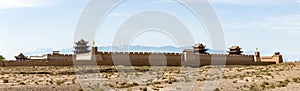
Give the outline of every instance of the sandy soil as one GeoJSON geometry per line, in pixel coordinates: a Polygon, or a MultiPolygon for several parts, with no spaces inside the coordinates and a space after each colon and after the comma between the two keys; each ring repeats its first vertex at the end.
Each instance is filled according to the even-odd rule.
{"type": "Polygon", "coordinates": [[[259,91],[263,90],[270,91],[297,91],[300,87],[300,63],[285,63],[281,64],[264,66],[206,66],[198,68],[182,67],[126,67],[122,66],[112,67],[76,67],[76,69],[73,67],[4,67],[0,68],[0,91],[80,91],[84,90],[91,91],[116,90],[123,91],[167,91],[171,90],[182,91],[186,91],[190,90],[195,91],[209,90],[218,91],[259,91]]]}

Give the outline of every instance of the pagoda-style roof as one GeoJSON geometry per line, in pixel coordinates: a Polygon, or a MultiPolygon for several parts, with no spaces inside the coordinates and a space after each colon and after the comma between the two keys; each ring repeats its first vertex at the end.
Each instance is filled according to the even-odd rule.
{"type": "Polygon", "coordinates": [[[195,48],[193,49],[195,53],[205,54],[209,54],[206,52],[208,50],[204,48],[207,47],[203,44],[201,43],[197,43],[199,44],[195,44],[195,45],[191,47],[195,48]]]}
{"type": "Polygon", "coordinates": [[[229,48],[231,50],[227,51],[230,53],[228,54],[233,54],[242,55],[240,54],[244,52],[240,50],[243,49],[238,46],[231,46],[233,47],[229,48]]]}
{"type": "Polygon", "coordinates": [[[82,39],[80,41],[76,42],[76,45],[74,47],[75,50],[73,51],[78,54],[84,53],[86,53],[90,52],[89,47],[91,47],[86,44],[89,42],[82,39]]]}
{"type": "Polygon", "coordinates": [[[201,43],[197,43],[199,44],[196,44],[192,47],[195,48],[205,48],[206,46],[201,43]]]}
{"type": "Polygon", "coordinates": [[[27,56],[25,56],[25,55],[21,53],[17,56],[15,56],[16,60],[20,61],[24,61],[27,60],[27,56]]]}
{"type": "Polygon", "coordinates": [[[238,49],[241,50],[239,49],[243,49],[238,46],[233,46],[230,48],[228,49],[236,49],[234,50],[238,49]]]}
{"type": "Polygon", "coordinates": [[[53,51],[52,54],[60,54],[60,51],[53,51]]]}
{"type": "Polygon", "coordinates": [[[89,42],[84,40],[84,39],[82,39],[77,42],[74,43],[78,44],[87,44],[89,42]]]}
{"type": "Polygon", "coordinates": [[[76,49],[79,48],[77,49],[84,48],[85,49],[91,47],[86,44],[89,42],[82,39],[80,41],[76,42],[75,43],[74,49],[75,47],[76,49]]]}
{"type": "Polygon", "coordinates": [[[17,56],[14,57],[18,58],[26,58],[26,56],[22,53],[21,53],[17,56]]]}
{"type": "Polygon", "coordinates": [[[280,52],[275,52],[275,55],[281,55],[280,52]]]}

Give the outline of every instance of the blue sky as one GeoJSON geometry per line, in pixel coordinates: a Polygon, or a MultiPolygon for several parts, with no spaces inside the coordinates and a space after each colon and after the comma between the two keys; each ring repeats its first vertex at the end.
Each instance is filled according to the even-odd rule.
{"type": "MultiPolygon", "coordinates": [[[[284,55],[284,59],[289,60],[300,60],[300,45],[297,41],[300,37],[300,0],[208,0],[210,1],[218,16],[223,27],[226,40],[226,46],[236,45],[240,45],[247,51],[254,51],[257,46],[264,55],[272,55],[275,51],[279,51],[284,55]]],[[[78,19],[88,0],[0,0],[0,54],[10,59],[21,52],[25,53],[34,51],[43,48],[52,48],[55,50],[59,50],[69,48],[73,46],[74,33],[78,19]]],[[[184,9],[182,9],[175,4],[162,3],[160,7],[154,7],[154,9],[160,9],[173,12],[186,22],[188,26],[192,27],[193,37],[197,40],[194,42],[202,42],[206,44],[210,47],[207,36],[203,30],[197,24],[193,22],[193,16],[184,9]],[[175,9],[177,11],[171,11],[175,9]]],[[[150,32],[142,35],[135,40],[134,44],[139,45],[162,46],[168,45],[173,45],[169,38],[163,35],[150,32]]],[[[116,22],[122,21],[121,17],[125,17],[132,9],[130,8],[136,5],[133,0],[129,0],[126,4],[131,6],[121,6],[115,10],[107,20],[107,21],[116,22]]],[[[97,34],[96,42],[98,46],[107,46],[111,44],[109,36],[112,36],[114,27],[108,22],[109,27],[97,34]]],[[[148,9],[152,9],[151,7],[147,7],[148,9]]],[[[137,1],[142,2],[142,0],[138,0],[137,1]]]]}

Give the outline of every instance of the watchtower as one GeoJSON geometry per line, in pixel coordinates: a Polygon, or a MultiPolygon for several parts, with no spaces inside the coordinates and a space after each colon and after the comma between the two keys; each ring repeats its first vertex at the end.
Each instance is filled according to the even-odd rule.
{"type": "Polygon", "coordinates": [[[207,47],[201,43],[197,43],[199,44],[196,44],[193,46],[194,50],[195,53],[204,54],[208,54],[206,51],[208,50],[204,48],[207,47]]]}
{"type": "Polygon", "coordinates": [[[22,53],[21,53],[17,56],[15,56],[16,60],[19,61],[26,61],[28,59],[27,56],[26,56],[22,53]]]}
{"type": "Polygon", "coordinates": [[[89,48],[91,47],[87,45],[88,43],[89,42],[82,39],[80,41],[76,42],[75,43],[74,50],[75,48],[74,53],[78,54],[87,53],[91,52],[90,51],[89,48]]]}
{"type": "Polygon", "coordinates": [[[244,52],[240,50],[243,49],[238,46],[231,46],[233,47],[229,48],[229,52],[228,50],[229,54],[238,55],[242,55],[240,54],[244,52]]]}

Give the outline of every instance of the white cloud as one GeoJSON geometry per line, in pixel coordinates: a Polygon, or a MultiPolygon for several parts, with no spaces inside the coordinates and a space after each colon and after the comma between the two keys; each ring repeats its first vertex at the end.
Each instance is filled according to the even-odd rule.
{"type": "Polygon", "coordinates": [[[267,19],[254,22],[242,23],[232,23],[224,24],[224,28],[226,29],[233,30],[276,30],[282,32],[286,32],[295,34],[296,33],[300,34],[300,14],[298,15],[294,15],[284,16],[280,17],[272,18],[267,19]]]}
{"type": "Polygon", "coordinates": [[[6,9],[21,8],[26,8],[35,7],[39,7],[51,4],[50,1],[51,0],[0,0],[0,10],[2,9],[6,9]]]}

